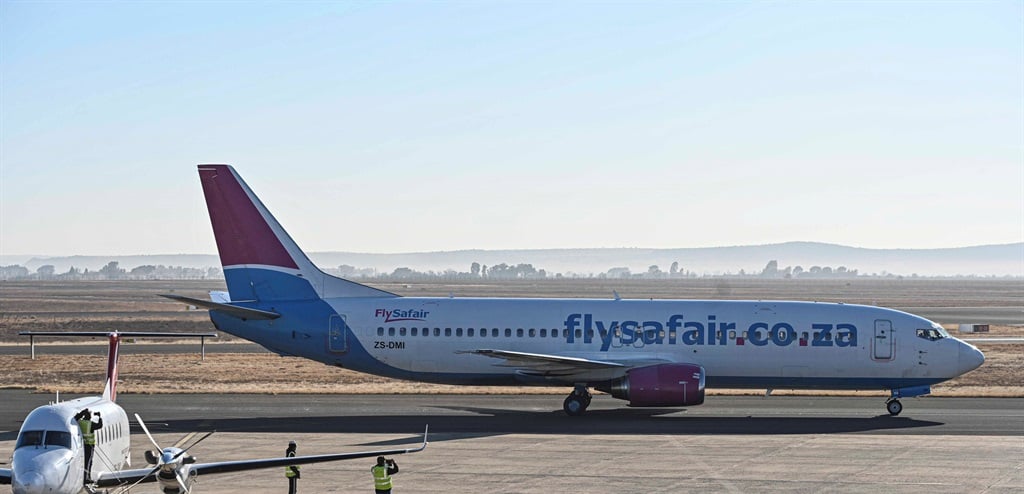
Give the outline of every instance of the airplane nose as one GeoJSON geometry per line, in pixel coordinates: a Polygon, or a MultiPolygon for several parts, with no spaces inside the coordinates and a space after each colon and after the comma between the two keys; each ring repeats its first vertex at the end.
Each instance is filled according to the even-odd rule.
{"type": "Polygon", "coordinates": [[[19,474],[13,479],[12,486],[12,490],[14,494],[43,494],[47,488],[44,476],[37,472],[33,471],[19,474]]]}
{"type": "Polygon", "coordinates": [[[975,347],[964,342],[960,342],[958,360],[959,374],[964,374],[981,366],[985,359],[984,355],[975,347]]]}

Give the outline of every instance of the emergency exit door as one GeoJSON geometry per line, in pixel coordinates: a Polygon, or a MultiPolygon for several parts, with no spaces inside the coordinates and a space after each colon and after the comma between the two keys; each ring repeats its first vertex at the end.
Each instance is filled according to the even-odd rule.
{"type": "Polygon", "coordinates": [[[894,341],[891,321],[885,320],[875,320],[875,326],[874,337],[872,341],[873,351],[873,359],[878,360],[892,360],[894,356],[894,341]]]}
{"type": "Polygon", "coordinates": [[[343,353],[347,352],[347,336],[348,328],[344,316],[335,314],[331,316],[329,322],[328,343],[329,351],[333,353],[343,353]]]}

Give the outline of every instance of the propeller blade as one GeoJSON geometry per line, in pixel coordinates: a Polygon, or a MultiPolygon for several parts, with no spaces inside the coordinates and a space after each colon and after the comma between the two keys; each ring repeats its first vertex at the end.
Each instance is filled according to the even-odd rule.
{"type": "Polygon", "coordinates": [[[133,484],[117,492],[130,492],[130,490],[150,477],[156,473],[161,467],[159,464],[133,484]]]}
{"type": "Polygon", "coordinates": [[[177,448],[182,448],[184,444],[185,444],[199,433],[194,431],[188,433],[171,446],[177,448]]]}
{"type": "Polygon", "coordinates": [[[181,489],[184,494],[189,494],[190,491],[187,485],[182,478],[179,471],[175,469],[175,476],[178,483],[181,489]]]}
{"type": "Polygon", "coordinates": [[[141,418],[137,412],[134,415],[137,421],[146,435],[154,446],[156,447],[158,451],[164,451],[157,443],[146,426],[144,422],[141,418]]]}
{"type": "Polygon", "coordinates": [[[175,461],[193,447],[212,435],[216,431],[212,431],[207,433],[199,439],[189,446],[181,451],[172,458],[172,461],[175,461]]]}

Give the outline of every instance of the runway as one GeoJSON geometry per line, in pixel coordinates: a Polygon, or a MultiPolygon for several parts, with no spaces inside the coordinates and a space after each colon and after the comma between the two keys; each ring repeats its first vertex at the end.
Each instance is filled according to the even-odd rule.
{"type": "MultiPolygon", "coordinates": [[[[297,440],[300,454],[366,450],[416,444],[425,424],[431,425],[430,445],[425,452],[398,458],[402,471],[396,478],[396,492],[664,492],[695,491],[740,492],[763,491],[814,492],[823,490],[853,492],[962,492],[966,491],[1017,492],[1024,488],[1024,399],[907,398],[902,417],[885,416],[881,397],[709,397],[704,405],[687,409],[632,409],[607,396],[597,396],[586,417],[572,418],[562,415],[560,396],[372,395],[121,395],[118,400],[128,412],[142,415],[162,443],[171,443],[188,431],[219,431],[193,451],[203,461],[281,455],[288,440],[297,440]]],[[[369,461],[304,466],[301,486],[305,492],[347,492],[369,490],[369,461]]],[[[284,473],[272,470],[200,478],[199,492],[265,492],[284,488],[284,473]]],[[[53,397],[5,389],[0,396],[0,455],[8,455],[21,419],[28,411],[53,397]]],[[[133,458],[139,463],[148,441],[133,429],[133,458]]]]}

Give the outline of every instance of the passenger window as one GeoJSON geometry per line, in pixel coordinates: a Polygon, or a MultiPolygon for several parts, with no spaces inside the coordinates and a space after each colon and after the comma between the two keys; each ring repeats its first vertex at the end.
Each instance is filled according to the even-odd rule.
{"type": "Polygon", "coordinates": [[[499,335],[499,331],[497,328],[493,328],[492,331],[492,337],[498,337],[499,335]]]}
{"type": "Polygon", "coordinates": [[[439,337],[440,335],[440,328],[434,328],[434,335],[435,337],[439,337]]]}
{"type": "Polygon", "coordinates": [[[582,338],[582,330],[580,329],[576,329],[575,332],[575,338],[582,338]]]}
{"type": "Polygon", "coordinates": [[[388,330],[388,335],[393,337],[394,336],[395,336],[396,331],[394,327],[389,327],[388,330]]]}
{"type": "Polygon", "coordinates": [[[524,334],[524,330],[522,328],[518,328],[516,331],[516,336],[521,338],[524,334]]]}
{"type": "Polygon", "coordinates": [[[543,328],[539,330],[541,331],[540,332],[539,336],[542,337],[542,338],[547,336],[547,330],[543,328]]]}
{"type": "Polygon", "coordinates": [[[528,336],[531,338],[535,337],[536,333],[536,331],[534,328],[530,328],[528,332],[528,336]]]}
{"type": "Polygon", "coordinates": [[[451,328],[445,328],[445,335],[446,337],[450,337],[452,333],[452,332],[451,328]]]}
{"type": "Polygon", "coordinates": [[[410,335],[413,336],[418,336],[418,330],[416,327],[412,327],[414,328],[411,328],[411,332],[410,335]]]}
{"type": "Polygon", "coordinates": [[[512,335],[511,329],[510,328],[506,328],[505,331],[505,337],[511,337],[512,335]]]}
{"type": "Polygon", "coordinates": [[[378,327],[377,330],[377,335],[379,336],[383,336],[384,334],[384,328],[382,327],[378,327]]]}
{"type": "Polygon", "coordinates": [[[463,329],[461,328],[456,328],[456,337],[462,337],[463,333],[463,329]]]}
{"type": "Polygon", "coordinates": [[[728,336],[730,340],[735,340],[736,336],[736,332],[734,331],[729,331],[728,336]]]}
{"type": "Polygon", "coordinates": [[[403,337],[406,336],[406,329],[405,327],[401,327],[399,331],[399,335],[403,337]]]}
{"type": "Polygon", "coordinates": [[[474,328],[468,328],[467,331],[467,336],[470,337],[474,336],[474,328]]]}

